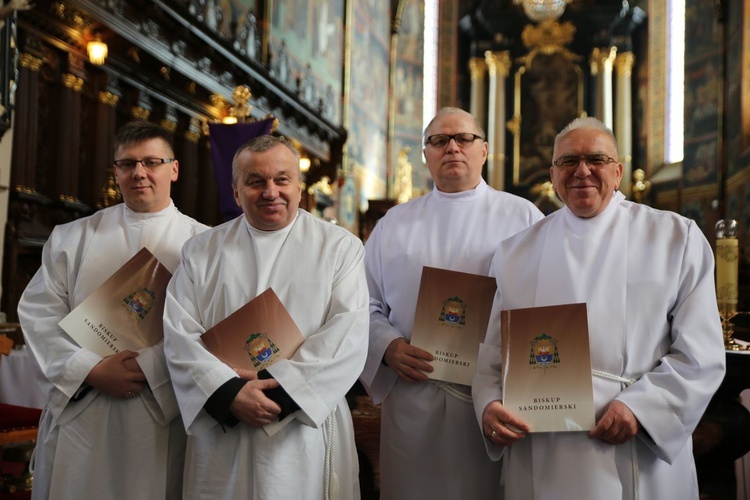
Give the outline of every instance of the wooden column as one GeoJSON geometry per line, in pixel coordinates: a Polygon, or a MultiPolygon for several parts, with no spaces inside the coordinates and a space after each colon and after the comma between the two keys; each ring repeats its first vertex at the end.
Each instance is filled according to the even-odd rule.
{"type": "Polygon", "coordinates": [[[200,129],[201,125],[198,118],[189,118],[187,129],[176,139],[175,152],[180,163],[178,180],[174,188],[180,203],[178,207],[180,211],[196,219],[200,219],[201,215],[199,211],[197,201],[200,182],[199,177],[198,149],[201,136],[200,129]]]}
{"type": "Polygon", "coordinates": [[[117,105],[121,96],[109,90],[102,90],[97,93],[96,116],[97,130],[95,134],[97,138],[94,147],[94,163],[91,173],[91,182],[87,189],[88,203],[94,202],[97,208],[103,208],[110,205],[112,200],[110,189],[114,189],[113,166],[113,154],[114,136],[116,132],[116,115],[117,105]]]}
{"type": "Polygon", "coordinates": [[[78,190],[80,165],[81,111],[81,93],[84,83],[82,78],[71,73],[63,73],[61,80],[62,85],[59,97],[59,110],[58,145],[56,154],[57,160],[57,166],[54,171],[56,194],[61,201],[78,202],[78,190]]]}
{"type": "Polygon", "coordinates": [[[19,58],[19,74],[14,117],[13,153],[11,177],[11,187],[18,192],[35,193],[37,189],[36,181],[37,145],[35,139],[38,135],[39,99],[39,72],[43,59],[22,51],[19,58]]]}

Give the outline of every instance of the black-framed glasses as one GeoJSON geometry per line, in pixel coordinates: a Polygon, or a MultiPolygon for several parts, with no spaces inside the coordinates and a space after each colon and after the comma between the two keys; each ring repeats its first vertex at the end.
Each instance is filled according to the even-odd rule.
{"type": "Polygon", "coordinates": [[[483,140],[483,137],[472,133],[459,133],[450,135],[446,134],[435,134],[430,136],[425,139],[425,145],[429,145],[436,148],[442,148],[448,145],[450,140],[454,140],[459,147],[467,147],[473,144],[478,139],[483,140]]]}
{"type": "Polygon", "coordinates": [[[577,168],[581,161],[584,161],[588,167],[599,168],[611,163],[615,163],[618,161],[607,155],[601,154],[593,154],[589,155],[565,155],[558,158],[553,162],[553,165],[559,168],[577,168]]]}
{"type": "Polygon", "coordinates": [[[175,158],[146,158],[141,160],[129,159],[113,160],[113,165],[123,170],[133,170],[139,162],[144,168],[149,169],[155,168],[163,164],[175,161],[175,158]]]}

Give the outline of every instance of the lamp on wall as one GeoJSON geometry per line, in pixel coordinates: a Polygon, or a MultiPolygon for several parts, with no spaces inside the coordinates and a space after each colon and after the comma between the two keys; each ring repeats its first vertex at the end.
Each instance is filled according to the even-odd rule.
{"type": "Polygon", "coordinates": [[[299,161],[299,163],[300,171],[304,173],[308,172],[311,166],[311,159],[305,156],[302,156],[299,161]]]}
{"type": "Polygon", "coordinates": [[[567,4],[572,0],[514,0],[515,4],[521,4],[526,14],[531,20],[536,22],[553,21],[559,18],[563,13],[567,4]]]}
{"type": "Polygon", "coordinates": [[[98,65],[103,65],[105,61],[108,54],[108,47],[101,39],[98,34],[95,39],[87,43],[87,51],[91,64],[98,65]]]}

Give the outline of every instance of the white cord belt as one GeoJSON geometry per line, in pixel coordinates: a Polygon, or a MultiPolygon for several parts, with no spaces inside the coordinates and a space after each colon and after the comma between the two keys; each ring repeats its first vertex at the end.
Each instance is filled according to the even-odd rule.
{"type": "MultiPolygon", "coordinates": [[[[633,477],[633,496],[634,500],[640,500],[639,483],[639,474],[636,439],[634,437],[631,441],[631,458],[633,477]]],[[[619,382],[625,384],[626,387],[631,385],[636,382],[636,379],[631,378],[627,378],[598,370],[592,369],[592,375],[602,378],[619,382]]]]}
{"type": "Polygon", "coordinates": [[[339,500],[339,486],[338,479],[335,468],[336,427],[336,408],[332,413],[328,415],[325,422],[325,426],[327,434],[326,445],[324,480],[324,500],[339,500]]]}
{"type": "Polygon", "coordinates": [[[432,383],[444,391],[451,396],[461,401],[468,403],[472,403],[472,398],[470,394],[467,394],[455,388],[454,385],[446,382],[435,380],[431,380],[432,383]]]}

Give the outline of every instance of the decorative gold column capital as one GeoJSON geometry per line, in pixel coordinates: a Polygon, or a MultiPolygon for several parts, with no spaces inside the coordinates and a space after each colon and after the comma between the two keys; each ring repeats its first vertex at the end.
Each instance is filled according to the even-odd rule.
{"type": "Polygon", "coordinates": [[[28,53],[21,53],[19,56],[19,62],[22,68],[30,69],[32,71],[39,71],[42,64],[42,59],[36,57],[28,53]]]}
{"type": "Polygon", "coordinates": [[[634,65],[635,59],[635,55],[631,52],[624,52],[617,55],[615,61],[615,69],[618,76],[631,77],[634,65]]]}
{"type": "Polygon", "coordinates": [[[98,94],[98,98],[100,102],[106,105],[112,106],[116,106],[119,100],[119,96],[110,92],[106,91],[100,91],[98,94]]]}
{"type": "Polygon", "coordinates": [[[496,76],[507,77],[511,68],[512,64],[509,51],[498,51],[494,52],[489,50],[485,52],[485,62],[491,75],[496,76]]]}
{"type": "Polygon", "coordinates": [[[160,126],[166,130],[171,133],[174,133],[177,127],[177,122],[170,120],[165,118],[160,121],[160,126]]]}
{"type": "Polygon", "coordinates": [[[70,73],[64,73],[62,76],[62,82],[65,87],[71,89],[76,92],[80,92],[82,90],[84,82],[82,78],[76,76],[70,73]]]}
{"type": "Polygon", "coordinates": [[[131,114],[134,120],[143,120],[145,121],[148,120],[150,114],[150,110],[145,109],[144,107],[139,106],[135,106],[131,108],[131,114]]]}
{"type": "Polygon", "coordinates": [[[487,64],[484,58],[477,57],[473,57],[469,59],[468,66],[470,70],[472,82],[480,80],[483,78],[487,70],[487,64]]]}
{"type": "Polygon", "coordinates": [[[598,75],[600,71],[610,70],[611,71],[613,63],[616,57],[616,47],[612,47],[608,48],[593,48],[590,60],[591,74],[594,76],[598,75]]]}
{"type": "Polygon", "coordinates": [[[201,120],[196,117],[191,117],[190,122],[188,129],[184,135],[187,140],[192,143],[196,144],[200,140],[201,134],[201,120]]]}

